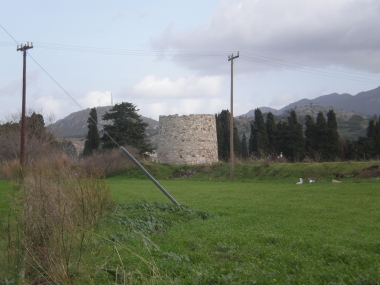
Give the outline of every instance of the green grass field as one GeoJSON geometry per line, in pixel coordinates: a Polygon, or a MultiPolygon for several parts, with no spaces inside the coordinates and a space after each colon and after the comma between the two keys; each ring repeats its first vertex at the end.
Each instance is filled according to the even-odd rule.
{"type": "MultiPolygon", "coordinates": [[[[134,171],[105,179],[110,188],[115,207],[95,229],[91,238],[86,241],[87,249],[78,272],[74,270],[74,284],[380,284],[380,181],[375,178],[362,178],[369,173],[357,171],[361,168],[367,168],[371,163],[356,163],[330,164],[276,164],[240,165],[237,169],[235,182],[228,181],[228,165],[217,165],[213,169],[187,168],[198,170],[192,177],[175,179],[180,171],[175,168],[168,170],[151,165],[147,167],[159,177],[161,185],[183,206],[179,208],[174,206],[154,184],[134,171]],[[317,177],[316,183],[296,185],[297,177],[317,177]],[[343,182],[335,184],[330,181],[338,175],[343,182]]],[[[0,210],[3,230],[8,212],[8,198],[18,192],[11,188],[9,182],[0,180],[0,210]]]]}
{"type": "Polygon", "coordinates": [[[133,272],[137,268],[144,273],[156,276],[162,283],[189,284],[378,284],[380,277],[380,194],[379,183],[321,183],[297,185],[288,183],[273,183],[223,182],[180,180],[176,181],[163,181],[162,185],[181,203],[196,211],[204,211],[213,215],[205,220],[196,216],[183,218],[179,213],[169,211],[164,214],[149,202],[159,201],[166,203],[171,203],[149,180],[117,178],[108,179],[114,200],[121,204],[138,202],[129,213],[129,222],[121,221],[122,215],[128,215],[128,211],[117,211],[118,219],[110,218],[100,231],[102,235],[129,248],[120,247],[120,257],[115,254],[107,260],[107,266],[125,272],[133,272]],[[138,258],[132,256],[129,249],[150,262],[148,267],[138,258]],[[133,231],[142,233],[144,242],[137,242],[133,231]],[[150,207],[138,207],[143,199],[150,207]],[[157,267],[157,273],[152,268],[152,263],[157,267]],[[143,220],[147,216],[152,218],[143,220]]]}

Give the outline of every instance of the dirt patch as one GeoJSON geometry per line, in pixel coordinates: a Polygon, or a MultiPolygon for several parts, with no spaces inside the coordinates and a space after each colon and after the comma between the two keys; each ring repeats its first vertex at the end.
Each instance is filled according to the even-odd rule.
{"type": "Polygon", "coordinates": [[[362,169],[359,173],[359,176],[362,178],[373,178],[380,177],[380,165],[372,165],[362,169]]]}
{"type": "Polygon", "coordinates": [[[193,169],[181,169],[179,170],[178,170],[173,173],[173,177],[176,178],[183,178],[192,176],[198,173],[197,172],[197,171],[193,169]]]}

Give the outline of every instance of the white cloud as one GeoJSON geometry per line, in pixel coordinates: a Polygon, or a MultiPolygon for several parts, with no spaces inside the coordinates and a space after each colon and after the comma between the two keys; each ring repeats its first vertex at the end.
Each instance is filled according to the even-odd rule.
{"type": "Polygon", "coordinates": [[[21,80],[14,80],[10,82],[6,85],[6,86],[0,89],[0,97],[2,97],[14,95],[21,94],[22,90],[22,84],[21,80]]]}
{"type": "Polygon", "coordinates": [[[133,87],[132,93],[137,97],[156,98],[185,98],[208,97],[215,97],[219,95],[221,90],[222,78],[217,76],[213,76],[197,77],[192,75],[186,78],[181,78],[174,80],[168,78],[158,79],[153,74],[144,78],[133,87]]]}
{"type": "Polygon", "coordinates": [[[159,115],[172,115],[176,114],[180,115],[201,114],[213,114],[221,112],[221,110],[225,109],[229,109],[229,101],[218,98],[191,98],[187,99],[164,100],[165,102],[159,101],[161,102],[136,102],[139,108],[142,115],[157,120],[159,119],[159,115]]]}
{"type": "MultiPolygon", "coordinates": [[[[175,33],[170,29],[165,30],[161,37],[152,41],[152,47],[159,49],[169,49],[181,51],[187,50],[198,51],[241,51],[242,56],[251,56],[246,53],[264,55],[301,63],[317,65],[321,67],[333,65],[359,69],[372,72],[380,72],[380,34],[376,31],[380,24],[380,1],[376,0],[289,0],[285,1],[271,0],[246,0],[239,2],[231,1],[223,1],[209,21],[202,28],[183,31],[175,33]]],[[[173,59],[183,65],[196,70],[216,74],[222,71],[230,71],[225,68],[227,57],[184,57],[178,56],[173,59]]],[[[242,58],[238,60],[240,68],[236,72],[257,70],[263,67],[262,60],[248,61],[242,58]]],[[[263,65],[267,68],[277,68],[269,65],[263,65]]]]}
{"type": "Polygon", "coordinates": [[[84,97],[77,100],[79,104],[82,108],[91,108],[99,106],[110,106],[111,104],[111,93],[113,92],[107,91],[92,91],[87,93],[86,93],[84,97]]]}

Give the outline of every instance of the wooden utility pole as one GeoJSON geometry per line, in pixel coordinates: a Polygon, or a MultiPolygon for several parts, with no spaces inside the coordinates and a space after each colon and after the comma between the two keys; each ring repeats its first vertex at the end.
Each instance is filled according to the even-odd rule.
{"type": "Polygon", "coordinates": [[[26,124],[25,115],[26,95],[26,51],[29,49],[33,48],[33,44],[31,43],[30,47],[29,45],[29,41],[26,45],[23,45],[17,46],[17,51],[22,51],[23,53],[23,78],[22,99],[22,105],[21,126],[21,139],[20,160],[20,164],[22,168],[24,168],[25,160],[25,140],[26,124]]]}
{"type": "Polygon", "coordinates": [[[234,181],[234,146],[233,142],[234,136],[234,129],[233,125],[234,121],[233,116],[233,60],[239,57],[239,51],[235,57],[233,53],[231,56],[228,56],[228,61],[231,61],[231,101],[230,120],[230,180],[234,181]]]}

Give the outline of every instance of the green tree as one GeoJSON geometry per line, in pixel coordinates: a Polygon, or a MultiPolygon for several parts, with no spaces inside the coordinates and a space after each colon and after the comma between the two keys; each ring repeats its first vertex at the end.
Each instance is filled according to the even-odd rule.
{"type": "Polygon", "coordinates": [[[317,147],[318,137],[318,131],[314,118],[310,115],[306,115],[305,118],[305,142],[306,154],[311,158],[316,158],[317,147]]]}
{"type": "Polygon", "coordinates": [[[92,155],[94,151],[98,150],[100,145],[100,138],[97,125],[98,125],[97,114],[96,108],[92,108],[90,112],[89,117],[87,121],[88,125],[88,132],[85,143],[83,154],[84,156],[88,156],[92,155]]]}
{"type": "Polygon", "coordinates": [[[366,141],[364,145],[364,150],[368,157],[369,158],[377,158],[380,154],[380,126],[379,122],[374,120],[370,120],[367,130],[367,137],[362,139],[366,141]]]}
{"type": "MultiPolygon", "coordinates": [[[[229,161],[230,157],[230,112],[227,110],[222,110],[221,113],[215,115],[216,121],[217,136],[218,144],[218,156],[219,160],[229,161]]],[[[236,156],[240,156],[241,150],[241,144],[240,139],[238,135],[238,131],[234,123],[233,145],[234,143],[234,153],[236,156]]]]}
{"type": "Polygon", "coordinates": [[[274,117],[272,113],[270,111],[267,115],[266,126],[267,135],[268,139],[268,144],[267,149],[268,147],[268,152],[272,157],[276,157],[279,155],[276,143],[277,133],[277,129],[274,117]]]}
{"type": "Polygon", "coordinates": [[[235,156],[240,158],[241,156],[242,150],[242,146],[240,138],[238,134],[238,130],[234,123],[233,129],[234,133],[233,141],[234,153],[235,156]]]}
{"type": "Polygon", "coordinates": [[[251,126],[251,131],[249,143],[250,145],[249,150],[250,148],[250,153],[259,158],[266,157],[268,153],[268,140],[266,124],[265,124],[263,115],[261,111],[257,108],[254,112],[255,112],[255,117],[254,122],[251,126]]]}
{"type": "Polygon", "coordinates": [[[329,139],[329,128],[325,117],[323,113],[324,112],[319,111],[317,115],[316,122],[317,131],[316,150],[318,153],[322,161],[326,161],[330,160],[330,158],[328,146],[327,142],[329,139]]]}
{"type": "Polygon", "coordinates": [[[103,120],[108,121],[112,121],[113,125],[104,125],[104,134],[101,139],[103,143],[102,148],[105,149],[111,149],[120,146],[132,146],[138,149],[141,154],[148,151],[152,151],[150,142],[145,132],[145,128],[149,125],[143,121],[137,111],[136,106],[131,103],[123,102],[121,104],[117,104],[108,112],[103,115],[103,120]]]}
{"type": "Polygon", "coordinates": [[[228,161],[229,157],[230,149],[229,142],[230,144],[229,129],[229,114],[230,114],[228,110],[222,110],[221,113],[215,115],[216,119],[217,134],[218,152],[218,156],[219,160],[221,160],[228,161]]]}
{"type": "Polygon", "coordinates": [[[283,153],[288,160],[292,162],[301,161],[305,158],[305,142],[303,134],[303,129],[302,124],[298,123],[297,115],[293,109],[289,114],[288,118],[288,124],[287,131],[285,136],[283,153]]]}
{"type": "Polygon", "coordinates": [[[244,132],[243,134],[241,144],[242,145],[241,148],[241,156],[243,159],[247,159],[249,155],[248,152],[247,142],[247,138],[244,132]]]}
{"type": "Polygon", "coordinates": [[[335,113],[331,108],[327,114],[328,135],[329,139],[326,141],[328,153],[327,151],[328,160],[333,161],[339,156],[339,149],[340,151],[339,142],[339,137],[338,126],[335,113]]]}

